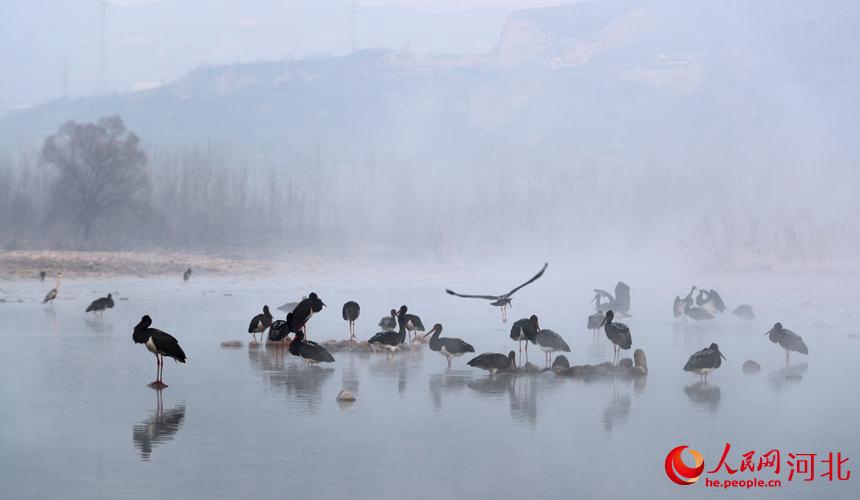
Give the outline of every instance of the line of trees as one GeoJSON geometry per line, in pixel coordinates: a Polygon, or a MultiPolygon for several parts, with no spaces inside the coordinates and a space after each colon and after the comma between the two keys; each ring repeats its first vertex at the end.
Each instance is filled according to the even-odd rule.
{"type": "Polygon", "coordinates": [[[165,150],[147,146],[116,117],[105,117],[93,124],[68,122],[46,139],[40,151],[18,156],[0,153],[0,245],[6,249],[48,248],[163,249],[203,251],[262,249],[288,253],[323,247],[414,250],[429,247],[456,251],[464,247],[502,249],[527,246],[634,252],[650,244],[658,248],[679,245],[713,266],[729,267],[739,262],[804,262],[829,260],[857,254],[860,238],[852,207],[841,218],[805,211],[770,210],[762,204],[759,191],[753,203],[744,206],[743,179],[728,174],[712,179],[699,190],[701,172],[649,161],[634,163],[585,155],[577,157],[533,149],[479,146],[457,161],[406,158],[373,150],[357,157],[315,145],[277,158],[253,155],[218,142],[165,150]],[[738,197],[733,205],[722,203],[728,195],[738,197]]]}

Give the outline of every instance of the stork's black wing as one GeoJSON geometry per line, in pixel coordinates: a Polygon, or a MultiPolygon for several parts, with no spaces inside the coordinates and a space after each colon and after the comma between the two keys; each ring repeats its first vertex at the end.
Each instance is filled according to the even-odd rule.
{"type": "Polygon", "coordinates": [[[464,298],[475,298],[487,300],[492,300],[494,301],[500,299],[500,296],[488,295],[481,295],[461,294],[453,291],[449,289],[445,289],[446,293],[456,296],[464,298]]]}
{"type": "Polygon", "coordinates": [[[545,263],[541,270],[534,276],[526,282],[516,287],[506,294],[508,297],[514,294],[515,292],[540,278],[544,273],[548,266],[548,263],[545,263]]]}

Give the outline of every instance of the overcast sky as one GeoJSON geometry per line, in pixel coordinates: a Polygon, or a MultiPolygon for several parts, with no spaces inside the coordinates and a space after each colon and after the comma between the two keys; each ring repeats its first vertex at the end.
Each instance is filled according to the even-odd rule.
{"type": "MultiPolygon", "coordinates": [[[[121,92],[178,79],[200,64],[218,64],[342,54],[354,48],[408,48],[419,53],[483,53],[493,48],[506,17],[513,11],[531,7],[560,4],[562,0],[358,0],[353,24],[352,0],[120,0],[109,0],[107,12],[107,89],[121,92]]],[[[0,112],[29,107],[62,96],[64,87],[70,97],[89,96],[98,88],[100,0],[0,0],[0,60],[5,68],[0,74],[0,112]]]]}

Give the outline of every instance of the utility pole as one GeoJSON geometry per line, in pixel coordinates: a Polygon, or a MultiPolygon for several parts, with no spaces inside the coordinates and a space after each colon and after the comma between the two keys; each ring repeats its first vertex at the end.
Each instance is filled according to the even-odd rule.
{"type": "Polygon", "coordinates": [[[106,20],[107,2],[103,0],[100,3],[100,27],[99,50],[99,58],[98,79],[97,94],[103,94],[107,92],[107,68],[106,45],[106,20]]]}
{"type": "Polygon", "coordinates": [[[64,58],[62,63],[61,82],[61,86],[62,92],[61,96],[63,99],[67,99],[69,95],[68,91],[69,87],[69,68],[68,59],[64,58]]]}

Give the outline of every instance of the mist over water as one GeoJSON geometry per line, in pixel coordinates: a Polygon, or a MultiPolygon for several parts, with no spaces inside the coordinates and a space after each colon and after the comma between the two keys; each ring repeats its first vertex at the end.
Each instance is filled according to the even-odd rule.
{"type": "MultiPolygon", "coordinates": [[[[105,7],[105,51],[99,55],[99,2],[11,1],[0,11],[0,109],[0,498],[564,498],[724,498],[855,498],[860,383],[853,372],[860,343],[857,279],[860,244],[858,102],[860,4],[838,0],[594,0],[555,5],[515,0],[322,2],[118,0],[105,7]],[[316,291],[328,306],[308,322],[308,338],[318,342],[349,337],[339,309],[349,299],[361,304],[356,337],[366,342],[390,309],[401,306],[473,345],[476,353],[517,351],[510,325],[534,313],[571,346],[570,365],[601,364],[614,356],[606,334],[585,328],[596,288],[611,291],[620,280],[632,287],[629,325],[634,345],[648,356],[646,377],[569,378],[553,372],[490,374],[467,366],[471,353],[452,362],[423,346],[394,354],[334,350],[335,363],[309,367],[277,346],[250,346],[247,322],[267,304],[272,310],[316,291]],[[849,481],[787,481],[788,469],[712,479],[782,479],[783,487],[729,493],[699,484],[681,487],[667,479],[663,464],[669,450],[684,444],[701,452],[710,471],[728,442],[733,468],[745,452],[842,453],[853,476],[849,481]],[[179,339],[188,364],[165,362],[163,391],[146,386],[156,375],[152,354],[130,337],[142,315],[179,339]],[[674,318],[669,304],[694,286],[719,291],[728,310],[702,324],[674,318]],[[444,289],[499,296],[535,274],[546,261],[546,274],[514,295],[506,324],[489,301],[448,296],[444,289]],[[704,381],[682,369],[691,354],[717,342],[727,360],[704,381]],[[803,337],[810,354],[786,353],[764,335],[778,321],[803,337]],[[83,311],[90,302],[111,292],[116,303],[100,321],[83,311]],[[41,304],[59,270],[66,274],[54,303],[41,304]],[[739,304],[752,304],[757,319],[744,322],[730,313],[739,304]],[[343,388],[358,398],[351,404],[334,400],[343,388]],[[753,375],[740,368],[751,359],[762,367],[753,375]]],[[[532,344],[528,361],[543,369],[543,352],[532,344]]]]}

